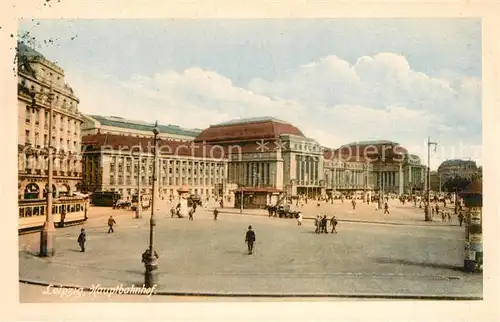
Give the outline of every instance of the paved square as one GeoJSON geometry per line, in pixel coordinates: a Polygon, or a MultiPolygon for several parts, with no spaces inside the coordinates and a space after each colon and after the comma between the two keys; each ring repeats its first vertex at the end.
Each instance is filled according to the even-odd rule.
{"type": "MultiPolygon", "coordinates": [[[[464,231],[462,227],[436,224],[428,227],[416,225],[398,225],[339,222],[338,234],[315,234],[312,220],[305,220],[303,226],[297,226],[296,220],[224,213],[220,214],[218,222],[213,220],[210,211],[198,209],[194,221],[170,218],[166,207],[162,207],[157,216],[154,238],[155,247],[160,255],[158,289],[165,292],[190,292],[236,294],[350,294],[482,296],[482,276],[463,273],[460,269],[463,264],[464,231]],[[255,255],[247,255],[244,235],[248,225],[253,225],[257,238],[255,255]]],[[[132,211],[117,217],[116,233],[108,234],[105,226],[106,218],[86,224],[88,240],[86,253],[80,253],[76,240],[80,227],[70,227],[57,231],[57,253],[53,258],[45,259],[33,256],[37,249],[37,236],[20,236],[20,279],[35,280],[58,284],[88,286],[142,285],[144,270],[140,255],[148,246],[149,212],[140,219],[133,219],[132,211]]],[[[354,217],[345,206],[334,213],[341,219],[346,216],[354,217]]]]}

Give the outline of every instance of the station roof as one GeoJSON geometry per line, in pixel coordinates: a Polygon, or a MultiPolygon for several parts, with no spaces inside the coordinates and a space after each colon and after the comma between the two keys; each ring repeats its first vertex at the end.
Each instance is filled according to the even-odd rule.
{"type": "MultiPolygon", "coordinates": [[[[108,126],[145,131],[152,132],[155,125],[152,123],[125,119],[120,117],[112,116],[88,115],[92,118],[98,121],[101,125],[108,126]]],[[[202,131],[198,129],[188,129],[182,128],[176,125],[168,124],[170,125],[158,125],[160,133],[164,133],[178,135],[186,136],[195,137],[202,131]]]]}
{"type": "MultiPolygon", "coordinates": [[[[152,154],[154,145],[153,138],[145,138],[122,135],[108,134],[93,134],[84,136],[83,135],[81,143],[83,147],[83,153],[95,151],[120,151],[124,153],[131,153],[131,156],[138,151],[152,154]]],[[[213,148],[209,145],[196,145],[190,141],[177,141],[167,140],[158,138],[159,155],[166,155],[192,157],[211,159],[226,159],[225,151],[221,149],[213,148]]]]}
{"type": "Polygon", "coordinates": [[[238,119],[210,126],[210,127],[204,130],[196,137],[195,141],[202,142],[202,141],[211,143],[236,142],[241,142],[255,140],[277,139],[281,134],[290,134],[304,137],[304,134],[295,126],[287,122],[271,117],[261,117],[255,118],[238,119]]]}

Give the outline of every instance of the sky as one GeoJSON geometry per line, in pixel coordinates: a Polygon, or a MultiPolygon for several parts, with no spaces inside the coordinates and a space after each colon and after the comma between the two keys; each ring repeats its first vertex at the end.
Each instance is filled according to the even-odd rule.
{"type": "Polygon", "coordinates": [[[381,139],[397,142],[427,162],[427,137],[438,144],[436,151],[431,151],[431,168],[435,169],[444,160],[457,158],[474,160],[481,164],[482,148],[481,20],[468,18],[380,19],[341,19],[163,20],[30,20],[20,20],[19,33],[29,32],[36,39],[35,46],[47,59],[57,62],[65,71],[66,80],[80,99],[79,109],[82,113],[118,116],[130,119],[178,125],[189,128],[206,128],[211,125],[238,118],[272,116],[294,124],[307,136],[316,139],[320,144],[334,148],[350,142],[381,139]]]}

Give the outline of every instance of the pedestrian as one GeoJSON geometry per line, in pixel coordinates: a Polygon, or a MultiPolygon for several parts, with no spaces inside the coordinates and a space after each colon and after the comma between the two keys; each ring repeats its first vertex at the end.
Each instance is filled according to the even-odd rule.
{"type": "Polygon", "coordinates": [[[224,208],[223,207],[224,203],[223,205],[223,200],[220,200],[220,208],[224,208]]]}
{"type": "Polygon", "coordinates": [[[327,226],[328,221],[326,215],[324,215],[321,221],[321,231],[327,234],[328,233],[327,226]]]}
{"type": "Polygon", "coordinates": [[[298,226],[301,226],[302,224],[302,214],[299,210],[297,217],[297,222],[298,226]]]}
{"type": "Polygon", "coordinates": [[[219,211],[217,208],[214,208],[213,214],[214,216],[214,220],[217,220],[217,218],[219,211]]]}
{"type": "Polygon", "coordinates": [[[60,228],[63,228],[65,223],[66,212],[63,210],[60,217],[60,228]]]}
{"type": "Polygon", "coordinates": [[[356,204],[356,202],[354,198],[352,200],[352,204],[353,210],[355,210],[356,204]]]}
{"type": "Polygon", "coordinates": [[[320,215],[317,215],[316,219],[315,217],[315,224],[316,228],[315,233],[318,234],[320,233],[320,226],[321,224],[320,215]]]}
{"type": "Polygon", "coordinates": [[[461,211],[458,215],[459,224],[461,227],[464,219],[463,213],[461,211]]]}
{"type": "Polygon", "coordinates": [[[83,228],[81,228],[81,231],[78,237],[77,241],[81,249],[81,252],[85,252],[85,248],[86,236],[85,229],[83,228]]]}
{"type": "Polygon", "coordinates": [[[337,221],[335,216],[333,216],[330,221],[330,224],[332,228],[331,233],[337,233],[336,228],[337,223],[338,225],[338,221],[337,221]]]}
{"type": "Polygon", "coordinates": [[[254,244],[256,240],[256,236],[254,230],[253,232],[252,227],[251,225],[248,227],[248,231],[246,232],[245,243],[247,243],[248,249],[248,255],[253,254],[253,250],[254,244]]]}
{"type": "Polygon", "coordinates": [[[116,222],[112,216],[110,216],[108,220],[108,233],[110,233],[114,232],[113,226],[117,223],[116,222]]]}
{"type": "Polygon", "coordinates": [[[384,214],[390,214],[389,212],[389,208],[387,200],[384,205],[384,214]]]}
{"type": "Polygon", "coordinates": [[[192,207],[189,211],[188,216],[189,214],[189,220],[191,220],[191,221],[195,219],[193,217],[194,211],[192,207]]]}
{"type": "Polygon", "coordinates": [[[176,215],[176,211],[174,207],[171,207],[170,211],[171,215],[171,219],[172,218],[176,215]]]}
{"type": "Polygon", "coordinates": [[[446,219],[446,215],[444,211],[442,211],[441,214],[442,222],[445,222],[446,219]]]}
{"type": "Polygon", "coordinates": [[[452,223],[451,222],[452,220],[451,214],[448,210],[447,215],[448,222],[452,223]]]}

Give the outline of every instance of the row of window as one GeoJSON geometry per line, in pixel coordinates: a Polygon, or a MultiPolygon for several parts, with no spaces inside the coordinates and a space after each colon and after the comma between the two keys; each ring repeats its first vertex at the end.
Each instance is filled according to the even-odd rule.
{"type": "MultiPolygon", "coordinates": [[[[52,145],[56,145],[56,148],[61,150],[76,151],[80,151],[80,146],[76,140],[70,141],[72,140],[66,140],[66,143],[61,137],[59,140],[59,144],[57,144],[56,137],[52,135],[52,145]]],[[[48,135],[44,134],[43,138],[43,142],[41,141],[39,133],[35,133],[33,141],[32,142],[31,131],[29,130],[25,130],[25,144],[30,144],[36,146],[44,147],[48,146],[48,135]]]]}
{"type": "MultiPolygon", "coordinates": [[[[184,184],[191,185],[213,185],[216,183],[221,183],[222,179],[215,180],[214,178],[179,178],[164,177],[159,179],[159,182],[163,185],[186,185],[184,184]]],[[[114,176],[110,176],[110,184],[113,185],[124,185],[124,184],[128,185],[137,184],[137,176],[134,177],[134,181],[133,183],[132,178],[128,177],[124,181],[124,177],[118,177],[117,181],[114,176]]],[[[152,185],[152,177],[141,177],[141,185],[152,185]]]]}
{"type": "MultiPolygon", "coordinates": [[[[54,92],[54,102],[52,102],[53,106],[54,107],[70,111],[77,111],[77,103],[74,99],[67,98],[63,95],[60,96],[57,92],[54,92]]],[[[50,89],[43,86],[34,85],[34,84],[24,79],[21,80],[21,85],[25,87],[30,89],[31,92],[46,93],[48,94],[50,91],[50,89]]],[[[40,94],[42,95],[37,95],[37,100],[40,100],[47,104],[51,103],[50,102],[49,96],[44,94],[40,94]]]]}
{"type": "MultiPolygon", "coordinates": [[[[207,189],[189,188],[189,192],[194,194],[197,195],[203,195],[205,196],[214,195],[215,191],[215,189],[207,189]]],[[[130,196],[138,193],[138,189],[133,189],[129,188],[125,189],[122,188],[118,189],[112,188],[109,190],[119,192],[122,196],[130,196]]],[[[169,188],[171,189],[163,189],[163,190],[160,194],[166,195],[167,197],[170,196],[176,196],[177,194],[176,189],[169,188]]],[[[141,189],[141,193],[151,193],[151,189],[141,189]]]]}
{"type": "MultiPolygon", "coordinates": [[[[21,155],[19,158],[19,162],[18,166],[20,170],[25,169],[37,169],[48,170],[48,163],[43,156],[39,156],[38,158],[31,156],[24,158],[21,155]]],[[[54,170],[69,171],[78,172],[78,166],[79,162],[75,160],[55,160],[54,163],[54,170]]]]}
{"type": "MultiPolygon", "coordinates": [[[[38,216],[45,216],[45,206],[25,206],[19,208],[19,217],[22,218],[38,216]]],[[[77,212],[85,210],[83,204],[69,204],[65,205],[56,205],[52,206],[52,214],[64,213],[68,214],[69,213],[77,212]]]]}

